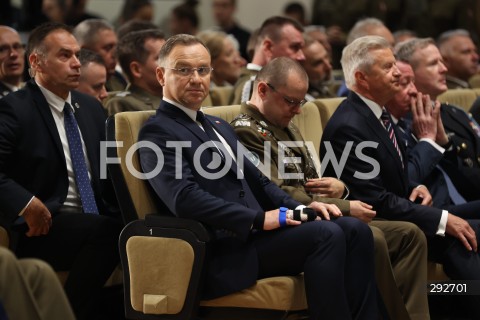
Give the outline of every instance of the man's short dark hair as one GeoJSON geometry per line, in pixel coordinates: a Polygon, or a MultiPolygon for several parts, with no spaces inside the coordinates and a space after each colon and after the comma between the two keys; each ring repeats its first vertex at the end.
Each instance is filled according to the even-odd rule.
{"type": "Polygon", "coordinates": [[[119,42],[117,47],[117,51],[118,59],[123,71],[132,83],[133,79],[133,75],[130,70],[130,65],[132,61],[137,61],[143,64],[147,60],[149,53],[145,46],[146,40],[153,39],[164,40],[165,38],[164,34],[161,30],[157,29],[146,29],[148,30],[143,30],[131,32],[122,37],[119,42]]]}
{"type": "Polygon", "coordinates": [[[30,34],[27,46],[27,57],[35,50],[40,52],[45,53],[44,40],[48,35],[54,31],[59,30],[64,30],[72,35],[72,28],[69,26],[61,23],[55,22],[47,22],[40,25],[33,30],[30,34]]]}

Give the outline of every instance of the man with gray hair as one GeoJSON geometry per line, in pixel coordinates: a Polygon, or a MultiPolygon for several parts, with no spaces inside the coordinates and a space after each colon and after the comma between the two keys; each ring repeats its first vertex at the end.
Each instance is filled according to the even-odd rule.
{"type": "MultiPolygon", "coordinates": [[[[366,19],[359,20],[352,28],[349,33],[346,41],[347,45],[359,38],[365,36],[373,36],[371,35],[379,36],[385,39],[390,45],[392,48],[394,45],[394,38],[390,30],[386,27],[382,21],[376,18],[364,18],[366,19]]],[[[337,96],[348,96],[348,89],[345,83],[337,90],[337,96]]]]}
{"type": "Polygon", "coordinates": [[[120,72],[116,71],[117,61],[116,53],[117,43],[117,37],[113,27],[109,22],[103,19],[87,19],[77,25],[74,30],[74,35],[81,48],[85,48],[94,51],[101,55],[105,62],[107,70],[107,80],[106,87],[107,91],[120,91],[126,89],[127,82],[120,72]]]}
{"type": "Polygon", "coordinates": [[[477,252],[477,241],[480,224],[479,220],[464,220],[445,210],[427,206],[432,198],[425,186],[409,183],[407,167],[407,157],[404,146],[397,137],[399,134],[384,106],[400,89],[399,79],[400,75],[390,44],[383,38],[376,36],[365,36],[357,39],[345,48],[341,60],[347,85],[351,91],[347,99],[343,101],[327,124],[322,139],[321,156],[323,160],[332,158],[332,152],[336,159],[346,159],[342,168],[324,162],[325,175],[339,178],[349,186],[352,198],[371,204],[380,218],[413,222],[421,228],[427,237],[429,258],[442,264],[448,276],[456,280],[480,280],[480,258],[477,252]]]}
{"type": "Polygon", "coordinates": [[[470,88],[469,79],[477,73],[479,58],[476,46],[473,42],[469,32],[462,29],[457,29],[442,33],[437,40],[437,46],[443,58],[443,62],[447,68],[446,77],[447,85],[448,89],[466,88],[470,88]]]}
{"type": "MultiPolygon", "coordinates": [[[[445,129],[449,137],[451,147],[457,151],[458,165],[446,166],[444,168],[454,185],[458,187],[458,191],[469,201],[478,199],[478,190],[480,190],[480,130],[476,122],[465,112],[461,109],[450,104],[445,103],[441,105],[440,115],[445,129]]],[[[419,91],[430,96],[431,100],[436,100],[438,96],[447,90],[446,78],[447,70],[442,57],[432,38],[423,38],[421,39],[412,39],[398,45],[395,49],[397,59],[409,63],[413,70],[415,78],[415,85],[419,91]]]]}

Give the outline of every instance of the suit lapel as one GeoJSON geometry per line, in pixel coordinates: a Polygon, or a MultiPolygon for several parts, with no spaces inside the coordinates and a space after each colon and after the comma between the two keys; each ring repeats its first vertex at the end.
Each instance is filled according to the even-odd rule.
{"type": "MultiPolygon", "coordinates": [[[[381,142],[387,149],[389,153],[394,160],[396,164],[395,166],[400,169],[398,171],[401,177],[404,179],[404,174],[408,163],[402,164],[402,160],[399,155],[393,143],[390,139],[386,130],[382,125],[380,121],[366,104],[356,94],[352,93],[355,107],[362,116],[366,118],[368,126],[370,127],[371,131],[381,142]]],[[[406,161],[405,150],[402,145],[401,150],[404,161],[406,161]]],[[[398,142],[399,133],[395,127],[395,133],[398,142]]]]}
{"type": "Polygon", "coordinates": [[[39,88],[32,79],[27,85],[31,89],[34,102],[46,126],[55,145],[57,150],[62,158],[65,159],[65,157],[58,130],[52,115],[52,112],[49,105],[39,88]]]}
{"type": "MultiPolygon", "coordinates": [[[[200,128],[198,124],[185,114],[181,109],[162,100],[160,105],[159,110],[164,112],[190,131],[199,139],[203,142],[207,142],[211,141],[207,134],[200,128]]],[[[227,142],[232,149],[233,153],[237,155],[237,149],[235,143],[231,141],[231,138],[226,131],[221,122],[212,121],[210,115],[206,115],[207,122],[208,120],[212,126],[227,142]]],[[[236,175],[236,166],[233,162],[231,168],[236,175]]]]}

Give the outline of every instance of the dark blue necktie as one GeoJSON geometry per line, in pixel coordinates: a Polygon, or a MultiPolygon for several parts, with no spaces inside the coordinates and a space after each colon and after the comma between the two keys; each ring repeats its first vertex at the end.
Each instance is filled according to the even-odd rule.
{"type": "Polygon", "coordinates": [[[215,132],[212,126],[205,116],[202,111],[197,111],[197,114],[196,119],[202,126],[205,132],[209,138],[214,144],[217,150],[223,159],[225,157],[220,146],[222,144],[218,136],[215,132]]]}
{"type": "Polygon", "coordinates": [[[74,174],[84,213],[89,213],[98,214],[98,210],[96,205],[93,191],[88,174],[87,167],[82,146],[81,139],[77,123],[70,104],[65,103],[64,110],[64,121],[66,134],[69,146],[70,153],[74,174]]]}

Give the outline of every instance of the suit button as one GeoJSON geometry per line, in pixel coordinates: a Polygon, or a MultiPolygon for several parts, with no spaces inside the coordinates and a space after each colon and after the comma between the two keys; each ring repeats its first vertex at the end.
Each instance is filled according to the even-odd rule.
{"type": "Polygon", "coordinates": [[[464,141],[461,145],[461,147],[464,151],[465,150],[467,149],[467,145],[464,141]]]}
{"type": "Polygon", "coordinates": [[[246,195],[245,194],[244,190],[241,190],[239,193],[239,197],[242,198],[246,195]]]}

